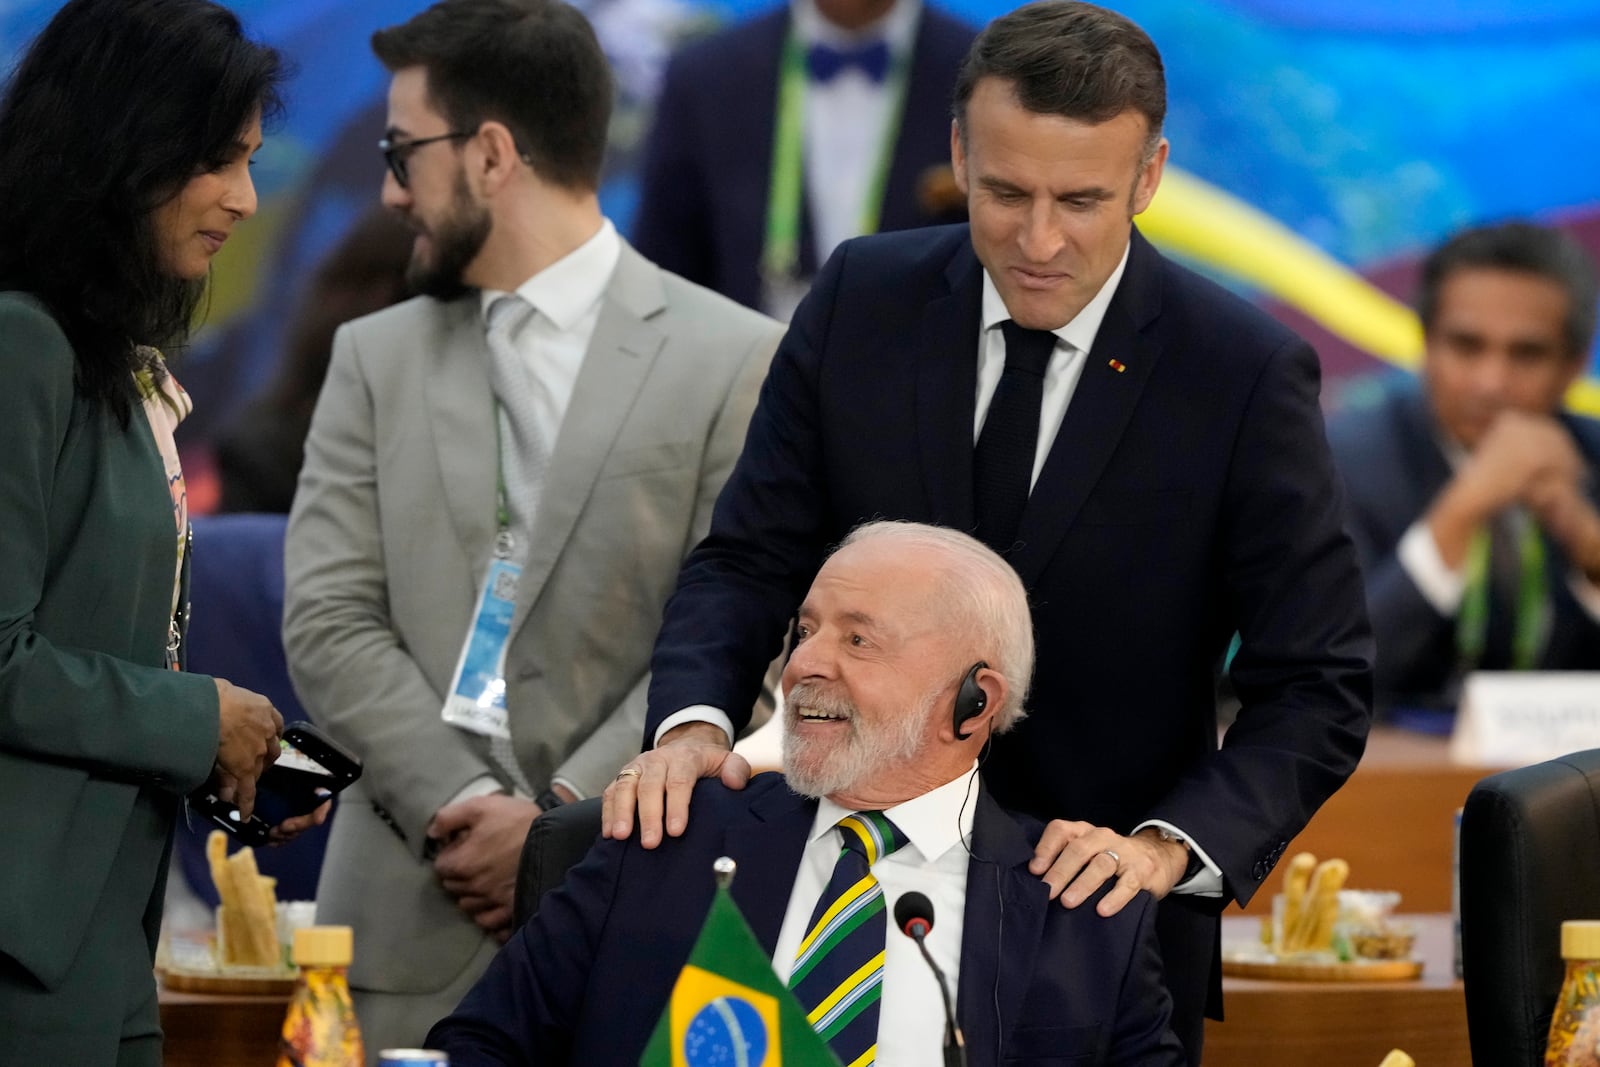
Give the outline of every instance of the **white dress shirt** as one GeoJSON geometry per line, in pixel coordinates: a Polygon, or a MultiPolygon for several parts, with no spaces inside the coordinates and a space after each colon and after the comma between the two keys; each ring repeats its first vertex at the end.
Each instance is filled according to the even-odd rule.
{"type": "MultiPolygon", "coordinates": [[[[969,852],[962,839],[970,843],[977,789],[975,763],[972,769],[937,789],[883,812],[908,839],[908,843],[891,855],[881,857],[871,870],[882,887],[888,916],[876,1062],[879,1067],[924,1067],[942,1062],[944,1010],[938,985],[915,943],[894,926],[894,904],[905,891],[922,891],[933,904],[934,924],[924,942],[946,977],[954,1004],[958,987],[969,852]]],[[[797,872],[773,958],[773,969],[786,984],[811,916],[831,876],[843,843],[835,824],[853,811],[822,799],[797,872]]],[[[974,931],[974,936],[994,937],[998,931],[974,931]]]]}
{"type": "MultiPolygon", "coordinates": [[[[819,267],[842,241],[861,234],[861,219],[877,172],[894,105],[888,81],[874,82],[858,69],[851,68],[823,84],[808,79],[804,96],[803,149],[805,188],[809,201],[812,235],[819,267]]],[[[855,31],[840,28],[823,17],[812,0],[793,0],[791,7],[795,35],[803,50],[816,43],[849,50],[879,39],[888,45],[893,63],[910,56],[921,11],[921,0],[898,0],[879,22],[855,31]]]]}
{"type": "MultiPolygon", "coordinates": [[[[1029,488],[1035,483],[1059,429],[1108,308],[1127,266],[1129,251],[1126,247],[1120,262],[1096,294],[1071,321],[1054,331],[1057,340],[1046,369],[1035,458],[1029,488]]],[[[983,275],[981,322],[978,342],[979,364],[973,438],[976,444],[1005,365],[1005,342],[1001,324],[1012,318],[986,269],[983,275]]]]}
{"type": "MultiPolygon", "coordinates": [[[[584,358],[595,329],[603,296],[621,256],[621,241],[609,219],[602,219],[600,227],[585,243],[520,284],[515,293],[536,309],[512,340],[532,373],[538,426],[548,454],[552,453],[584,358]]],[[[485,288],[480,294],[485,323],[492,304],[506,293],[485,288]]]]}
{"type": "MultiPolygon", "coordinates": [[[[621,256],[621,241],[609,219],[603,219],[599,228],[585,243],[523,282],[515,292],[536,310],[511,340],[531,371],[538,428],[547,456],[552,453],[584,359],[594,332],[604,294],[621,256]]],[[[451,798],[450,804],[473,797],[499,792],[502,787],[495,778],[486,775],[471,782],[451,798]]],[[[489,312],[494,302],[507,293],[486,289],[479,294],[486,327],[489,312]]],[[[570,781],[558,777],[552,781],[583,797],[570,781]]]]}

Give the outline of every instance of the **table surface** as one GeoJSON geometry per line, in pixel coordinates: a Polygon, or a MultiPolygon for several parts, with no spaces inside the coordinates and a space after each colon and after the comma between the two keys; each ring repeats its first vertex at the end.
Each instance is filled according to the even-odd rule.
{"type": "MultiPolygon", "coordinates": [[[[1229,978],[1224,979],[1226,1022],[1207,1022],[1205,1067],[1262,1067],[1265,1050],[1271,1050],[1270,1062],[1307,1067],[1376,1067],[1390,1048],[1403,1048],[1425,1067],[1470,1067],[1462,986],[1454,977],[1451,921],[1448,915],[1409,916],[1417,930],[1416,952],[1426,961],[1424,975],[1416,981],[1363,983],[1292,982],[1229,978]]],[[[167,1033],[165,1067],[263,1067],[273,1062],[287,999],[283,997],[201,995],[161,990],[162,1021],[167,1033]]],[[[1254,941],[1259,931],[1258,919],[1235,915],[1224,920],[1224,942],[1254,941]]]]}
{"type": "MultiPolygon", "coordinates": [[[[1389,1048],[1402,1047],[1425,1067],[1470,1067],[1462,987],[1453,975],[1453,947],[1450,917],[1454,814],[1475,782],[1492,771],[1450,765],[1446,739],[1376,728],[1357,772],[1290,845],[1285,857],[1306,849],[1321,858],[1341,856],[1351,863],[1350,887],[1399,890],[1404,910],[1419,913],[1417,950],[1427,965],[1421,980],[1391,983],[1310,983],[1228,978],[1224,980],[1226,1022],[1207,1022],[1206,1067],[1260,1067],[1266,1049],[1273,1061],[1305,1067],[1376,1067],[1389,1048]]],[[[167,1033],[166,1067],[256,1067],[273,1062],[287,998],[186,994],[161,991],[162,1021],[167,1033]]],[[[1253,941],[1281,880],[1281,866],[1244,911],[1224,918],[1224,941],[1253,941]]]]}
{"type": "MultiPolygon", "coordinates": [[[[1471,1067],[1462,984],[1454,976],[1453,923],[1448,914],[1406,916],[1417,928],[1416,954],[1425,961],[1424,975],[1417,980],[1397,982],[1298,982],[1224,978],[1224,1022],[1207,1021],[1204,1063],[1209,1067],[1258,1067],[1267,1061],[1304,1067],[1376,1067],[1391,1048],[1402,1048],[1424,1067],[1471,1067]]],[[[1234,915],[1224,920],[1224,943],[1253,942],[1259,936],[1259,919],[1234,915]]]]}
{"type": "Polygon", "coordinates": [[[268,1067],[277,1061],[278,1037],[287,1010],[288,996],[222,995],[173,992],[162,986],[159,996],[162,1026],[165,1032],[164,1067],[268,1067]]]}

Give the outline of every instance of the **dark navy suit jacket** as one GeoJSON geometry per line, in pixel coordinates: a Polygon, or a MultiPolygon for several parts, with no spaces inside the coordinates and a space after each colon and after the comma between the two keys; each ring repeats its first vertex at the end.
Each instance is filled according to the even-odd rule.
{"type": "MultiPolygon", "coordinates": [[[[639,206],[631,238],[638,250],[660,266],[754,308],[761,300],[760,260],[764,242],[781,52],[790,25],[787,6],[689,45],[672,59],[667,69],[643,163],[639,206]]],[[[918,193],[918,183],[929,168],[949,165],[951,96],[957,72],[976,30],[929,6],[924,6],[915,38],[902,121],[885,186],[878,229],[886,231],[960,220],[965,211],[928,210],[918,193]]],[[[803,273],[811,274],[817,266],[808,225],[801,226],[803,273]]]]}
{"type": "MultiPolygon", "coordinates": [[[[775,947],[816,804],[791,792],[780,775],[768,774],[736,793],[711,780],[698,784],[686,835],[646,851],[633,839],[601,842],[509,942],[455,1012],[432,1030],[427,1044],[448,1052],[453,1067],[511,1064],[630,1064],[637,1063],[703,923],[713,892],[712,862],[725,854],[739,864],[731,893],[769,957],[775,947]]],[[[1072,912],[1049,903],[1043,883],[1025,869],[1041,826],[1007,814],[981,789],[976,801],[956,1007],[972,1067],[1001,1064],[1179,1065],[1183,1055],[1167,1024],[1169,1008],[1153,926],[1154,902],[1144,893],[1113,919],[1100,919],[1088,904],[1072,912]]],[[[942,1030],[942,1011],[929,1004],[928,1025],[942,1030]]]]}
{"type": "MultiPolygon", "coordinates": [[[[1421,593],[1397,558],[1396,549],[1406,530],[1423,515],[1453,474],[1440,445],[1425,393],[1418,385],[1396,390],[1375,407],[1350,412],[1330,425],[1330,441],[1348,490],[1351,530],[1362,557],[1368,603],[1377,640],[1376,682],[1380,703],[1388,707],[1454,707],[1459,697],[1461,676],[1456,644],[1456,617],[1440,615],[1421,593]]],[[[1547,670],[1600,670],[1600,629],[1576,601],[1568,584],[1570,564],[1561,548],[1544,536],[1551,624],[1538,666],[1547,670]]],[[[1592,473],[1600,471],[1600,422],[1563,413],[1560,418],[1592,473]]]]}
{"type": "MultiPolygon", "coordinates": [[[[1222,869],[1228,897],[1248,902],[1294,836],[1357,764],[1371,720],[1371,644],[1355,550],[1343,528],[1342,496],[1318,410],[1319,362],[1306,342],[1229,293],[1162,258],[1135,230],[1128,264],[1021,521],[1020,546],[1009,558],[1029,589],[1038,654],[1028,719],[996,741],[985,774],[998,802],[1037,817],[1083,819],[1127,833],[1144,818],[1162,818],[1190,833],[1222,869]],[[1234,631],[1244,642],[1230,669],[1243,708],[1219,752],[1213,680],[1234,631]]],[[[972,458],[982,271],[963,224],[847,241],[820,274],[774,358],[741,456],[715,508],[710,534],[687,558],[653,655],[647,745],[665,716],[698,703],[728,710],[739,723],[827,549],[863,520],[889,517],[974,529],[972,458]]],[[[1183,1012],[1183,974],[1214,1002],[1220,991],[1218,901],[1172,895],[1162,904],[1162,951],[1183,1012]]]]}

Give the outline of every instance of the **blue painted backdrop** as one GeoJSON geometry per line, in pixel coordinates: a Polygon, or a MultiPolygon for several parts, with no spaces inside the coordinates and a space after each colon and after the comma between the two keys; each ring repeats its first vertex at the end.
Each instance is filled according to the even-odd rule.
{"type": "MultiPolygon", "coordinates": [[[[1462,225],[1520,214],[1561,221],[1600,244],[1600,0],[1122,0],[1113,4],[1151,32],[1169,64],[1172,161],[1246,202],[1381,284],[1439,237],[1462,225]]],[[[259,158],[262,216],[232,242],[217,265],[213,312],[183,371],[213,425],[265,380],[279,347],[282,320],[314,262],[337,240],[359,209],[374,202],[383,171],[373,143],[381,129],[385,75],[366,47],[369,32],[421,10],[425,0],[232,0],[253,33],[285,50],[299,70],[289,88],[289,114],[259,158]]],[[[593,19],[618,72],[621,100],[603,197],[607,210],[626,230],[635,200],[631,174],[662,64],[675,41],[725,19],[741,17],[772,3],[743,0],[713,5],[691,0],[589,0],[579,4],[593,19]]],[[[0,0],[0,62],[7,63],[59,5],[55,0],[0,0]]],[[[979,23],[1006,8],[984,0],[947,0],[947,6],[979,23]]],[[[1375,367],[1331,360],[1334,376],[1375,367]]]]}

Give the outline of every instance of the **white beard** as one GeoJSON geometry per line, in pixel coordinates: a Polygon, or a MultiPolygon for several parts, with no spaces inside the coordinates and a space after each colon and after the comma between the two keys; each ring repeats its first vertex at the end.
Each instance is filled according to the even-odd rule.
{"type": "Polygon", "coordinates": [[[853,704],[807,683],[796,683],[785,697],[783,728],[783,768],[790,789],[812,799],[838,793],[857,792],[859,786],[913,759],[923,746],[928,714],[939,692],[929,692],[910,713],[891,716],[876,722],[862,718],[853,704]],[[826,741],[801,734],[798,730],[800,707],[847,716],[848,736],[842,741],[826,741]]]}

